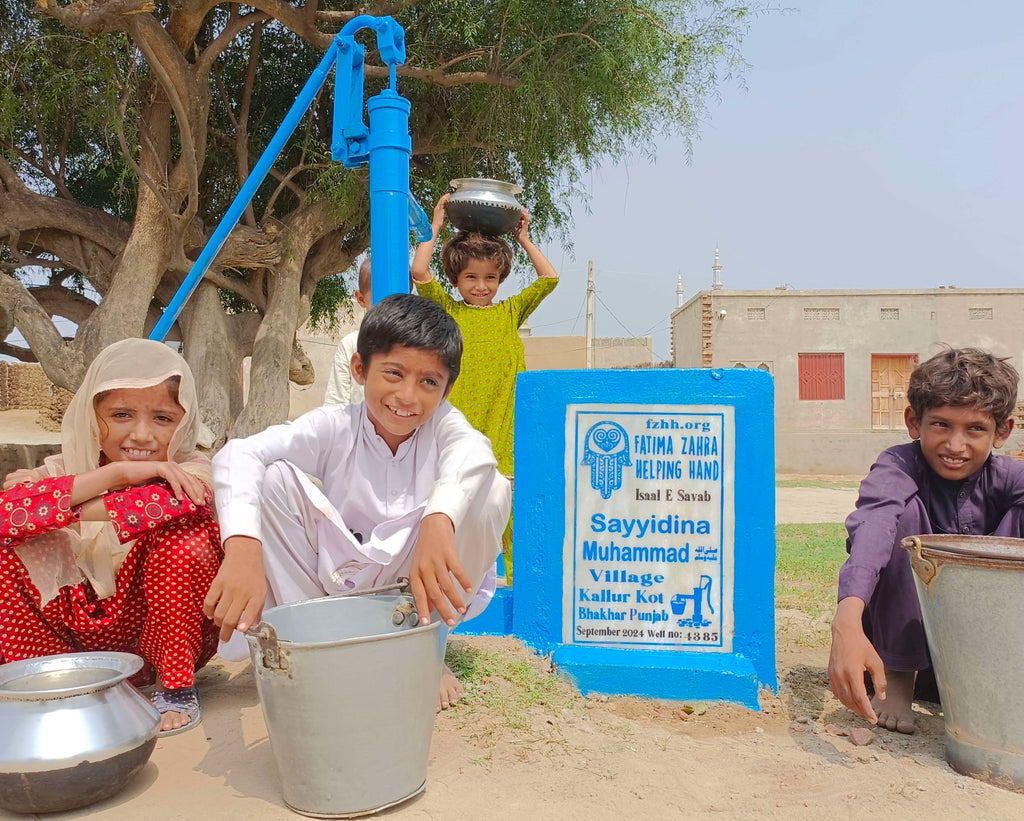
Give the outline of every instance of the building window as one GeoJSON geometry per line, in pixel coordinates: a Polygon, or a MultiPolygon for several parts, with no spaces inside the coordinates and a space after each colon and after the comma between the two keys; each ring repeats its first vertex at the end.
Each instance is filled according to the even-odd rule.
{"type": "Polygon", "coordinates": [[[799,400],[841,400],[845,399],[844,355],[840,353],[799,353],[798,357],[799,381],[799,400]]]}
{"type": "Polygon", "coordinates": [[[773,373],[773,363],[768,361],[763,361],[756,367],[759,369],[765,371],[769,373],[773,373]]]}
{"type": "Polygon", "coordinates": [[[840,308],[803,308],[804,321],[839,321],[840,317],[840,308]]]}
{"type": "Polygon", "coordinates": [[[748,321],[764,321],[766,318],[766,309],[763,307],[747,307],[746,312],[748,321]]]}
{"type": "Polygon", "coordinates": [[[993,309],[990,307],[975,307],[973,308],[969,308],[969,320],[993,320],[993,309]]]}
{"type": "Polygon", "coordinates": [[[731,365],[735,368],[746,368],[747,366],[742,362],[737,361],[731,365]]]}
{"type": "Polygon", "coordinates": [[[899,321],[899,308],[881,308],[880,314],[883,321],[899,321]]]}

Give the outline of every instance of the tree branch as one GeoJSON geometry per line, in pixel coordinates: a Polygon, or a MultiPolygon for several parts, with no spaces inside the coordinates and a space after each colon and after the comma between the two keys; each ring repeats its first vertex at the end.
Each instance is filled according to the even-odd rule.
{"type": "Polygon", "coordinates": [[[84,359],[80,352],[66,342],[47,313],[26,287],[9,275],[0,275],[0,300],[5,306],[15,325],[25,338],[33,352],[43,364],[48,377],[55,383],[72,390],[79,384],[85,369],[84,359]]]}
{"type": "MultiPolygon", "coordinates": [[[[286,183],[300,201],[304,200],[306,195],[304,191],[294,183],[284,180],[286,175],[272,167],[268,171],[268,175],[276,180],[286,183]]],[[[207,130],[210,135],[229,146],[234,146],[234,139],[229,135],[211,126],[207,130]]]]}
{"type": "MultiPolygon", "coordinates": [[[[166,178],[164,189],[147,173],[143,170],[132,154],[124,135],[123,124],[127,110],[128,96],[124,94],[119,103],[119,117],[114,126],[122,156],[135,172],[139,178],[150,190],[161,206],[168,218],[172,218],[176,212],[163,193],[166,188],[166,178]]],[[[147,148],[156,155],[155,147],[149,138],[144,127],[140,132],[140,142],[144,140],[147,144],[147,148]]]]}
{"type": "Polygon", "coordinates": [[[36,193],[22,186],[20,190],[9,190],[0,200],[0,238],[21,234],[23,247],[26,236],[35,231],[51,230],[66,236],[79,236],[115,255],[121,252],[131,233],[131,227],[109,214],[71,201],[59,199],[36,193]]]}
{"type": "Polygon", "coordinates": [[[552,41],[566,38],[579,37],[589,42],[599,49],[603,47],[598,41],[581,31],[582,32],[567,32],[554,35],[535,44],[517,56],[504,67],[504,71],[508,72],[513,70],[516,65],[538,49],[552,41]]]}
{"type": "Polygon", "coordinates": [[[62,286],[52,284],[43,286],[31,286],[27,290],[50,316],[60,316],[70,320],[76,324],[80,324],[88,318],[96,308],[97,304],[83,295],[62,286]]]}
{"type": "Polygon", "coordinates": [[[106,0],[99,2],[92,0],[79,0],[60,7],[55,0],[37,0],[36,5],[41,15],[57,19],[66,27],[79,30],[93,38],[105,32],[124,30],[123,18],[132,15],[147,14],[155,10],[156,6],[154,0],[106,0]]]}
{"type": "Polygon", "coordinates": [[[315,19],[311,20],[303,7],[298,7],[284,0],[250,0],[246,4],[273,18],[322,52],[327,50],[333,39],[333,34],[319,31],[315,26],[315,19]]]}
{"type": "Polygon", "coordinates": [[[233,13],[224,29],[207,48],[203,50],[196,62],[195,69],[197,74],[204,76],[208,74],[219,55],[231,45],[240,32],[250,25],[263,22],[270,19],[270,15],[264,12],[257,11],[241,15],[233,13]]]}
{"type": "MultiPolygon", "coordinates": [[[[397,68],[398,76],[413,78],[447,88],[474,84],[498,86],[510,88],[517,88],[521,85],[521,81],[497,72],[476,71],[472,72],[461,72],[453,74],[446,74],[440,69],[427,69],[406,64],[397,68]]],[[[366,77],[389,78],[389,71],[387,67],[366,65],[364,71],[366,77]]]]}
{"type": "Polygon", "coordinates": [[[342,25],[357,16],[357,13],[352,11],[331,11],[317,10],[315,14],[316,21],[329,23],[333,25],[342,25]]]}
{"type": "Polygon", "coordinates": [[[250,303],[262,312],[266,307],[266,299],[263,293],[254,288],[250,284],[239,278],[229,277],[218,271],[208,270],[204,276],[204,280],[222,289],[233,292],[250,303]]]}
{"type": "Polygon", "coordinates": [[[20,193],[31,193],[30,191],[13,167],[12,167],[0,153],[0,183],[9,191],[14,191],[20,193]]]}
{"type": "Polygon", "coordinates": [[[333,167],[328,163],[316,163],[312,164],[298,164],[281,176],[279,184],[268,200],[264,210],[264,220],[273,216],[273,207],[279,195],[286,187],[295,194],[301,204],[306,203],[306,192],[292,181],[297,174],[306,170],[323,170],[333,167]]]}
{"type": "MultiPolygon", "coordinates": [[[[261,48],[262,40],[263,24],[254,29],[250,50],[238,119],[236,126],[236,153],[237,171],[240,184],[244,183],[249,174],[248,147],[248,124],[254,87],[261,48]]],[[[246,207],[246,218],[250,225],[256,225],[255,213],[250,200],[246,207]]]]}
{"type": "Polygon", "coordinates": [[[4,355],[12,357],[22,362],[31,363],[38,363],[38,357],[28,348],[13,345],[6,342],[0,341],[0,355],[4,355]]]}
{"type": "Polygon", "coordinates": [[[180,160],[184,165],[188,182],[188,198],[185,212],[180,216],[186,223],[198,212],[198,187],[199,179],[198,162],[190,112],[184,103],[189,97],[189,67],[180,53],[175,49],[166,32],[155,18],[150,17],[144,20],[137,19],[129,22],[128,32],[143,54],[150,68],[158,79],[171,105],[177,120],[179,137],[181,141],[180,160]]]}

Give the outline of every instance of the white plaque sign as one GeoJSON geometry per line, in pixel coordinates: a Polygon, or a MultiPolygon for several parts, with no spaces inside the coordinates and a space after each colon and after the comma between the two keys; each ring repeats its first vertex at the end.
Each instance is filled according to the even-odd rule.
{"type": "Polygon", "coordinates": [[[731,652],[733,635],[734,417],[732,406],[577,404],[566,407],[566,538],[564,546],[564,643],[638,648],[731,652]]]}

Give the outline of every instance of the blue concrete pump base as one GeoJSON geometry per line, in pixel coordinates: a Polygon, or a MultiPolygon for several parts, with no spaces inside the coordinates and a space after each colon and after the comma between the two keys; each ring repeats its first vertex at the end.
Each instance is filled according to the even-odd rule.
{"type": "Polygon", "coordinates": [[[481,614],[466,622],[459,624],[452,634],[463,635],[506,636],[512,634],[513,620],[513,589],[509,587],[503,587],[496,590],[494,597],[488,607],[481,614]]]}
{"type": "Polygon", "coordinates": [[[683,653],[663,653],[645,663],[638,659],[635,651],[611,648],[597,648],[575,645],[558,645],[551,656],[558,674],[564,675],[576,685],[582,694],[599,693],[611,695],[630,695],[686,701],[722,701],[738,703],[753,710],[759,710],[758,696],[761,686],[753,662],[741,657],[683,653]]]}

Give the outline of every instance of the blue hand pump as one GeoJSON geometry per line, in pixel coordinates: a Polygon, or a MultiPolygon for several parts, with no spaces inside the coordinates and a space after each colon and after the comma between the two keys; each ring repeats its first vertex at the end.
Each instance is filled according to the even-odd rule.
{"type": "Polygon", "coordinates": [[[409,193],[409,162],[411,146],[408,124],[411,103],[396,92],[396,68],[406,61],[404,30],[393,18],[361,15],[350,20],[333,39],[331,45],[311,75],[187,275],[150,334],[150,340],[163,340],[239,219],[328,76],[335,66],[335,89],[332,158],[350,169],[369,163],[371,246],[373,270],[373,303],[392,293],[406,293],[409,289],[408,239],[410,224],[416,225],[418,239],[430,239],[430,219],[409,193]],[[365,47],[354,40],[355,33],[367,27],[376,31],[378,51],[390,74],[389,87],[367,101],[369,128],[362,119],[365,47]]]}

